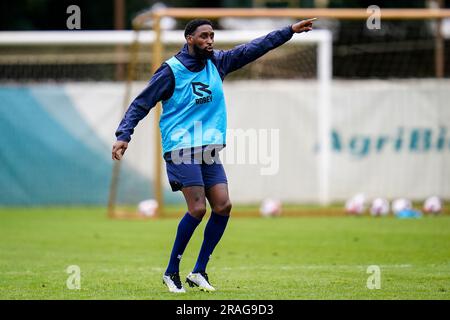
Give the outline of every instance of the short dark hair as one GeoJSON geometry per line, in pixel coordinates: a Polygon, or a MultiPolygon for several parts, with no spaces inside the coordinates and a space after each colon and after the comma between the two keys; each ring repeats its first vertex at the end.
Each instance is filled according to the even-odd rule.
{"type": "Polygon", "coordinates": [[[188,35],[192,35],[199,26],[204,25],[210,25],[212,28],[212,23],[210,20],[206,19],[194,19],[190,21],[186,24],[186,25],[184,33],[185,39],[188,35]]]}

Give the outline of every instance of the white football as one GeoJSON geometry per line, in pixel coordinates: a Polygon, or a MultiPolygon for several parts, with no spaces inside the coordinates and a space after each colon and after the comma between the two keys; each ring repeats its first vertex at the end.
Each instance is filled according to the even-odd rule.
{"type": "Polygon", "coordinates": [[[158,203],[156,200],[152,199],[148,199],[148,200],[141,201],[138,206],[138,210],[140,214],[147,217],[151,217],[155,215],[157,211],[158,207],[158,203]]]}
{"type": "Polygon", "coordinates": [[[345,209],[346,207],[346,212],[350,214],[358,214],[358,215],[363,213],[366,207],[366,198],[364,194],[360,193],[349,199],[346,202],[345,209]]]}
{"type": "Polygon", "coordinates": [[[436,196],[431,196],[433,197],[430,197],[425,200],[423,208],[425,212],[430,213],[440,213],[442,210],[442,202],[440,198],[436,196]]]}
{"type": "Polygon", "coordinates": [[[271,199],[269,198],[264,200],[261,204],[260,209],[260,214],[265,217],[278,216],[282,213],[281,212],[282,206],[280,201],[275,199],[271,199]]]}
{"type": "Polygon", "coordinates": [[[390,209],[389,202],[387,199],[381,198],[377,198],[373,200],[370,210],[371,215],[374,216],[384,216],[389,214],[390,209]]]}
{"type": "Polygon", "coordinates": [[[412,204],[410,200],[405,198],[401,198],[394,200],[392,204],[392,209],[394,213],[398,213],[400,211],[408,209],[412,209],[412,204]]]}

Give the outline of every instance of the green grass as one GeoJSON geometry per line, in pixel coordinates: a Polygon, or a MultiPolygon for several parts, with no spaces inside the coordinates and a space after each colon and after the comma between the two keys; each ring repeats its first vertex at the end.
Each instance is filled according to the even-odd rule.
{"type": "MultiPolygon", "coordinates": [[[[413,220],[399,220],[394,218],[350,217],[284,217],[271,219],[255,218],[231,218],[224,236],[211,259],[207,272],[218,292],[206,293],[187,288],[188,292],[182,295],[169,294],[161,282],[161,276],[166,266],[179,219],[162,219],[141,221],[107,220],[103,208],[51,208],[47,209],[0,209],[0,299],[450,299],[450,216],[429,217],[413,220]],[[66,286],[67,277],[66,268],[70,265],[78,265],[81,269],[81,290],[69,290],[66,286]],[[381,289],[369,290],[366,286],[368,265],[378,265],[381,269],[381,289]]],[[[188,245],[181,264],[181,273],[184,277],[194,265],[202,239],[204,220],[188,245]]]]}

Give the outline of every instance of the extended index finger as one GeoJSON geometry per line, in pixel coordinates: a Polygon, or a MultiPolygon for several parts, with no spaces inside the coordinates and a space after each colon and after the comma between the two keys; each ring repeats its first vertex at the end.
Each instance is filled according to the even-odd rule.
{"type": "Polygon", "coordinates": [[[312,18],[310,19],[306,19],[301,21],[300,24],[303,26],[312,26],[312,22],[318,19],[316,18],[312,18]]]}

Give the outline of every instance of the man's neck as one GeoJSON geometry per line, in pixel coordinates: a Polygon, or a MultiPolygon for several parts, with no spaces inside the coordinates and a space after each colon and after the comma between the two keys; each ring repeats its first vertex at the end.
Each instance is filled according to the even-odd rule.
{"type": "Polygon", "coordinates": [[[191,57],[196,58],[197,58],[193,47],[188,45],[188,52],[191,57]]]}

